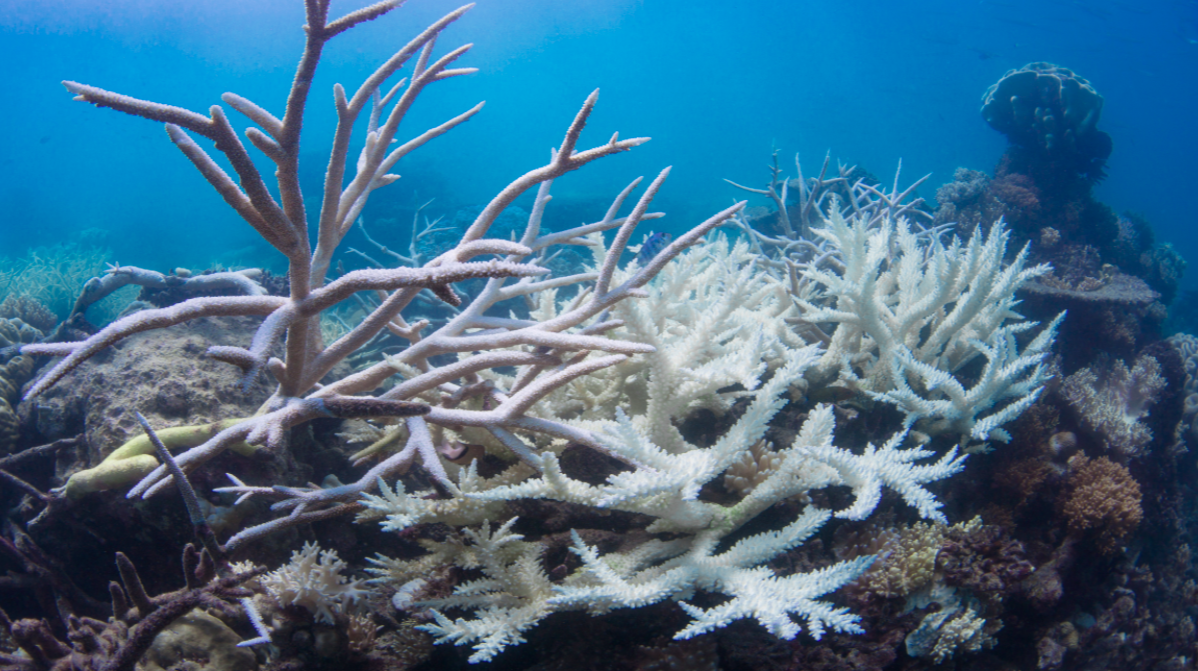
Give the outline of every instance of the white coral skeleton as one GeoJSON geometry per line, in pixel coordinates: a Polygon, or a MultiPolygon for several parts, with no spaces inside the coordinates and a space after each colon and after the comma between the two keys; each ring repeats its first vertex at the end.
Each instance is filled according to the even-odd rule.
{"type": "MultiPolygon", "coordinates": [[[[955,448],[940,456],[908,442],[908,431],[917,420],[980,439],[1003,438],[1001,427],[1034,401],[1047,375],[1040,364],[1060,318],[1021,349],[1016,336],[1031,327],[1013,311],[1017,286],[1048,269],[1003,262],[1007,236],[998,222],[988,236],[942,244],[935,231],[914,236],[902,220],[846,221],[835,206],[821,234],[843,268],[807,267],[808,286],[822,285],[822,297],[806,292],[796,302],[745,244],[701,240],[744,208],[740,202],[687,231],[642,264],[619,266],[639,223],[661,216],[648,210],[669,169],[652,181],[625,217],[618,214],[640,179],[618,194],[602,218],[558,233],[540,227],[553,180],[601,157],[635,148],[648,138],[612,139],[589,150],[577,146],[598,94],[589,96],[546,163],[511,182],[485,207],[454,248],[418,267],[374,268],[328,277],[334,254],[373,191],[396,181],[395,162],[478,113],[481,104],[401,143],[396,136],[405,114],[427,86],[474,70],[450,67],[470,46],[434,58],[435,42],[470,6],[450,13],[411,40],[350,95],[339,84],[332,92],[338,120],[312,246],[298,177],[299,141],[311,80],[325,44],[345,30],[388,13],[401,2],[388,0],[329,21],[327,0],[307,2],[306,52],[282,116],[231,92],[221,99],[256,124],[245,135],[276,167],[274,189],[268,187],[220,106],[204,115],[67,81],[77,99],[165,123],[170,138],[228,203],[289,262],[290,294],[199,298],[126,316],[80,342],[24,345],[22,353],[62,357],[26,394],[34,398],[101,350],[135,333],[209,316],[258,316],[264,321],[246,347],[212,347],[209,355],[243,368],[247,380],[272,375],[277,390],[256,416],[240,420],[177,457],[181,474],[194,470],[238,441],[286,450],[288,430],[316,418],[390,418],[405,424],[384,437],[407,442],[352,484],[326,487],[255,486],[233,477],[232,494],[274,497],[283,516],[241,531],[224,544],[228,552],[285,527],[353,513],[393,530],[438,521],[461,530],[413,561],[375,558],[375,581],[395,588],[397,604],[435,608],[436,622],[425,626],[441,640],[475,646],[471,661],[489,660],[553,612],[576,608],[598,613],[674,599],[693,620],[675,636],[685,639],[749,617],[780,637],[861,631],[857,616],[822,599],[863,572],[872,558],[864,557],[804,573],[778,575],[763,564],[803,543],[834,516],[857,521],[870,515],[888,487],[926,519],[944,520],[929,484],[960,472],[964,459],[955,448]],[[833,408],[817,405],[754,488],[729,505],[705,500],[701,492],[764,438],[792,386],[824,382],[837,372],[849,383],[907,412],[907,423],[882,444],[856,451],[835,445],[833,408]],[[550,580],[541,563],[542,544],[514,533],[503,504],[530,497],[651,516],[647,533],[671,535],[605,555],[574,532],[572,548],[583,568],[559,580],[550,580]],[[741,529],[779,501],[831,486],[851,487],[855,502],[839,512],[811,505],[777,529],[746,536],[741,529]],[[563,473],[558,456],[570,443],[601,451],[628,466],[599,485],[563,473]],[[320,316],[341,300],[363,291],[382,293],[374,311],[330,343],[321,338],[320,316]],[[495,477],[480,476],[477,460],[451,474],[441,455],[453,435],[475,439],[511,463],[495,477]],[[740,402],[744,412],[710,447],[689,443],[676,424],[698,408],[724,413],[740,402]],[[327,379],[333,368],[385,330],[410,343],[398,354],[340,379],[327,379]],[[589,245],[596,251],[594,267],[566,277],[549,277],[539,262],[561,244],[589,245]],[[418,600],[416,577],[449,564],[482,573],[447,596],[418,600]],[[519,195],[537,190],[527,225],[517,241],[486,238],[490,225],[519,195]],[[424,290],[460,308],[439,329],[405,311],[424,290]],[[450,496],[410,493],[396,476],[419,462],[450,496]],[[826,351],[807,345],[788,327],[798,319],[837,325],[826,351]],[[500,317],[491,309],[509,299],[530,299],[531,315],[500,317]],[[347,159],[355,125],[365,115],[366,142],[352,170],[347,159]],[[464,302],[450,285],[477,277],[486,280],[482,291],[464,302]],[[232,166],[236,180],[191,137],[211,139],[232,166]],[[688,603],[699,590],[723,594],[727,600],[707,610],[688,603]],[[956,376],[979,355],[988,362],[971,387],[956,376]],[[412,77],[384,86],[409,61],[412,77]],[[576,293],[559,303],[556,292],[568,286],[576,293]],[[435,365],[440,355],[457,355],[454,363],[435,365]]],[[[320,619],[330,619],[361,591],[337,558],[306,545],[289,566],[262,580],[280,599],[312,608],[320,619]]],[[[174,477],[160,466],[131,489],[131,498],[162,493],[174,477]]],[[[122,267],[130,282],[151,274],[122,267]]]]}

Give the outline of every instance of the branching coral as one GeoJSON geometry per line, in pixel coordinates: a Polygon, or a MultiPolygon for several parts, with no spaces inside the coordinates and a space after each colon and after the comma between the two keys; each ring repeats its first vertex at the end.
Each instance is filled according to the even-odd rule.
{"type": "Polygon", "coordinates": [[[847,221],[834,211],[818,234],[831,242],[844,261],[842,270],[812,270],[806,274],[824,287],[825,301],[797,300],[808,322],[837,324],[819,367],[823,373],[835,372],[882,400],[897,404],[912,422],[923,419],[936,432],[951,432],[981,440],[1007,438],[1002,427],[1034,402],[1048,376],[1041,363],[1053,339],[1063,313],[1021,349],[1016,337],[1037,325],[1015,313],[1015,291],[1026,281],[1048,272],[1048,266],[1025,267],[1026,249],[1009,264],[1004,264],[1008,235],[998,221],[985,236],[976,231],[964,245],[955,238],[946,246],[938,238],[925,245],[903,220],[887,220],[875,230],[860,216],[847,221]],[[968,389],[956,376],[979,354],[987,359],[979,377],[968,389]]]}
{"type": "Polygon", "coordinates": [[[333,623],[335,614],[349,615],[351,607],[368,593],[363,581],[350,579],[340,573],[349,566],[332,550],[321,550],[318,544],[309,542],[300,550],[293,553],[289,563],[261,577],[260,581],[266,591],[284,607],[299,606],[311,612],[318,621],[333,623]]]}
{"type": "Polygon", "coordinates": [[[196,552],[194,546],[188,545],[183,555],[183,567],[186,586],[178,590],[151,597],[146,592],[136,568],[124,554],[118,553],[116,558],[123,584],[110,583],[113,617],[106,622],[87,617],[63,614],[63,625],[69,634],[66,643],[56,638],[49,623],[44,620],[24,619],[12,623],[0,609],[0,625],[10,630],[25,656],[0,653],[0,662],[7,668],[19,671],[65,671],[78,669],[82,671],[131,671],[159,633],[193,609],[202,608],[227,615],[235,610],[228,600],[250,594],[239,585],[255,576],[255,571],[230,573],[217,576],[213,561],[206,551],[196,552]]]}
{"type": "MultiPolygon", "coordinates": [[[[459,586],[451,601],[430,603],[476,610],[474,619],[438,617],[438,624],[429,628],[443,640],[477,643],[476,661],[488,659],[499,649],[521,639],[521,632],[552,611],[583,608],[596,613],[683,598],[697,589],[722,592],[732,599],[711,609],[682,605],[694,621],[675,636],[684,639],[750,616],[777,635],[789,639],[799,632],[788,613],[802,615],[816,638],[826,629],[857,632],[856,618],[817,599],[860,574],[872,560],[868,555],[809,573],[779,576],[759,564],[803,542],[833,515],[850,519],[865,519],[879,502],[882,486],[893,488],[925,517],[943,520],[938,504],[922,484],[949,476],[961,469],[962,459],[951,452],[932,465],[913,463],[932,455],[926,450],[901,448],[902,432],[880,447],[869,446],[861,455],[832,446],[833,415],[830,406],[819,406],[805,422],[791,446],[779,452],[777,468],[740,500],[728,506],[701,500],[699,490],[728,470],[746,447],[761,439],[769,421],[783,405],[782,394],[818,358],[818,350],[811,347],[793,351],[785,364],[752,396],[753,400],[738,421],[708,449],[686,444],[672,451],[654,444],[622,410],[599,436],[607,451],[638,467],[612,476],[601,486],[584,483],[564,474],[553,451],[541,453],[540,476],[497,487],[478,476],[474,465],[463,471],[453,495],[464,504],[447,511],[444,502],[427,500],[384,487],[380,496],[367,495],[368,517],[386,516],[385,528],[398,529],[451,516],[457,525],[466,502],[542,498],[648,515],[656,519],[646,531],[673,534],[673,540],[652,540],[628,551],[602,555],[575,535],[573,548],[584,567],[551,590],[528,548],[518,554],[526,557],[519,572],[508,563],[492,562],[487,569],[489,580],[459,586]],[[721,541],[777,502],[810,490],[845,484],[857,494],[855,504],[836,513],[811,506],[781,530],[755,534],[720,551],[721,541]]],[[[412,579],[426,563],[380,559],[380,574],[397,587],[412,579]]],[[[487,531],[467,534],[478,545],[499,542],[487,531]]],[[[456,553],[437,551],[443,557],[457,564],[456,553]]]]}
{"type": "MultiPolygon", "coordinates": [[[[233,276],[247,295],[196,298],[126,316],[81,342],[24,345],[23,353],[62,357],[26,394],[35,398],[84,361],[136,333],[215,315],[263,318],[249,344],[208,347],[210,357],[242,368],[244,387],[268,374],[278,386],[257,414],[202,429],[180,428],[186,451],[143,477],[129,496],[149,497],[238,443],[285,451],[290,430],[315,419],[371,420],[374,444],[359,456],[379,460],[355,481],[318,486],[260,485],[239,480],[217,492],[274,499],[277,517],[242,530],[215,550],[230,552],[279,529],[354,513],[391,531],[437,522],[451,527],[439,540],[422,539],[426,554],[411,560],[376,558],[376,582],[395,590],[399,607],[432,608],[436,622],[422,626],[441,640],[476,646],[471,661],[489,660],[547,616],[565,610],[607,611],[675,600],[691,619],[675,636],[686,639],[750,617],[778,636],[861,631],[857,616],[822,599],[867,569],[872,555],[785,573],[766,564],[811,539],[833,516],[857,522],[870,516],[888,488],[926,520],[947,521],[928,485],[960,472],[965,459],[955,447],[939,455],[907,439],[914,422],[979,439],[1003,438],[1001,426],[1035,400],[1046,377],[1040,363],[1054,336],[1056,321],[1021,347],[1016,337],[1034,326],[1013,313],[1015,289],[1045,269],[1003,262],[1007,239],[1000,223],[965,242],[941,243],[938,228],[913,232],[898,216],[910,191],[888,193],[857,182],[844,209],[830,198],[821,261],[776,274],[778,262],[746,243],[702,239],[742,210],[740,202],[622,267],[621,260],[669,171],[662,171],[620,217],[639,179],[619,193],[601,219],[563,231],[544,232],[542,222],[554,180],[596,159],[633,148],[646,138],[612,139],[585,151],[577,144],[598,96],[588,97],[546,164],[517,178],[480,211],[455,245],[435,258],[396,256],[420,267],[368,268],[330,277],[334,254],[373,191],[394,181],[395,161],[476,114],[477,106],[401,144],[395,137],[400,123],[426,86],[473,70],[451,67],[468,46],[434,57],[434,43],[468,6],[435,22],[377,69],[352,95],[334,87],[338,123],[313,237],[298,182],[299,140],[312,76],[328,40],[399,5],[389,0],[329,21],[327,0],[307,2],[306,48],[282,118],[233,93],[221,98],[256,124],[245,135],[277,168],[270,188],[219,105],[203,115],[67,81],[79,99],[166,124],[168,135],[228,204],[288,260],[288,296],[267,295],[233,276]],[[824,384],[835,374],[907,413],[906,425],[857,450],[834,444],[834,408],[817,405],[741,494],[705,496],[767,433],[794,387],[824,384]],[[570,548],[579,563],[550,572],[542,560],[548,541],[517,533],[509,503],[527,499],[638,519],[637,542],[601,548],[573,529],[570,548]],[[364,291],[378,298],[361,321],[325,342],[320,319],[338,303],[364,291]],[[333,370],[384,332],[407,343],[401,351],[347,375],[333,370]],[[620,464],[604,479],[579,477],[564,466],[566,450],[592,449],[620,464]],[[524,228],[510,240],[486,236],[515,199],[536,188],[524,228]],[[590,246],[594,265],[561,277],[544,277],[556,247],[590,246]],[[691,442],[677,424],[699,408],[726,415],[714,441],[691,442]],[[455,307],[437,328],[412,307],[422,291],[455,307]],[[451,594],[420,595],[417,580],[431,573],[464,576],[451,594]],[[852,500],[836,511],[814,504],[808,491],[847,487],[852,500]],[[779,529],[745,528],[783,500],[794,513],[779,529]],[[836,323],[826,354],[791,329],[836,323]],[[348,158],[355,122],[366,116],[366,140],[351,178],[348,158]],[[415,463],[436,483],[432,492],[395,479],[415,463]],[[193,135],[215,142],[238,181],[196,143],[193,135]],[[467,302],[451,286],[467,280],[482,284],[467,302]],[[796,291],[798,270],[826,293],[796,291]],[[389,89],[383,84],[411,61],[411,77],[389,89]],[[724,596],[720,603],[696,599],[699,590],[724,596]],[[503,314],[514,298],[529,309],[503,314]]],[[[342,575],[342,561],[310,544],[261,584],[282,603],[302,605],[326,621],[343,612],[363,587],[342,575]]],[[[160,281],[150,272],[121,266],[106,282],[160,281]]],[[[958,639],[974,642],[978,627],[965,615],[954,620],[958,639]]],[[[133,445],[125,456],[151,465],[133,445]]]]}
{"type": "MultiPolygon", "coordinates": [[[[670,451],[682,450],[683,439],[673,424],[701,407],[723,415],[735,400],[758,388],[760,376],[783,361],[788,351],[805,345],[785,321],[795,314],[783,284],[761,268],[759,256],[751,253],[744,241],[733,244],[719,235],[714,240],[694,246],[669,265],[647,289],[643,299],[618,303],[609,314],[624,323],[608,332],[611,337],[653,346],[653,355],[633,357],[562,386],[532,408],[531,413],[542,417],[579,420],[574,424],[590,427],[589,421],[613,419],[617,407],[626,409],[654,443],[670,451]]],[[[543,292],[533,318],[547,320],[569,310],[570,301],[555,305],[556,292],[543,292]]],[[[609,253],[598,238],[591,239],[597,261],[609,253]]],[[[617,282],[638,269],[617,270],[617,282]]],[[[504,387],[512,382],[496,378],[504,387]]]]}
{"type": "Polygon", "coordinates": [[[927,174],[903,190],[898,189],[902,165],[900,161],[890,190],[863,170],[837,162],[837,176],[828,177],[831,155],[826,155],[818,177],[805,178],[797,153],[795,157],[796,178],[787,181],[778,164],[778,151],[772,157],[771,180],[766,189],[751,188],[729,180],[724,180],[738,189],[767,196],[773,201],[776,211],[768,215],[776,221],[776,236],[762,231],[760,218],[750,221],[747,213],[743,212],[732,219],[732,223],[743,233],[755,252],[769,268],[793,273],[795,269],[818,266],[826,259],[827,253],[812,237],[812,231],[834,211],[845,217],[859,216],[875,224],[885,219],[931,217],[921,207],[925,200],[914,195],[919,186],[931,176],[927,174]],[[797,197],[795,205],[790,205],[788,195],[793,187],[797,197]]]}
{"type": "MultiPolygon", "coordinates": [[[[339,118],[314,249],[309,248],[304,204],[297,183],[298,140],[311,76],[325,43],[345,30],[390,11],[398,3],[384,2],[329,22],[326,2],[308,5],[308,48],[282,120],[238,95],[226,94],[224,100],[263,128],[248,131],[250,141],[276,163],[280,202],[276,202],[220,108],[213,106],[209,117],[68,82],[66,86],[82,100],[166,123],[171,138],[243,218],[289,259],[290,293],[287,297],[259,295],[191,299],[170,307],[142,311],[115,322],[83,342],[29,345],[26,352],[64,357],[26,393],[33,398],[100,350],[134,333],[211,315],[254,315],[266,318],[248,347],[210,347],[210,356],[243,367],[247,381],[268,372],[279,382],[274,395],[256,416],[234,424],[178,457],[184,470],[193,469],[239,441],[280,446],[289,428],[315,418],[395,415],[400,403],[432,393],[435,406],[419,411],[434,425],[478,427],[520,455],[529,453],[517,432],[542,433],[595,445],[585,433],[553,420],[524,417],[530,406],[565,383],[653,349],[647,345],[602,336],[621,322],[597,317],[637,295],[670,260],[737,211],[741,204],[728,208],[668,245],[630,276],[617,276],[617,262],[669,170],[655,179],[626,218],[617,214],[639,179],[619,194],[602,220],[561,232],[541,233],[540,224],[553,180],[596,159],[637,146],[647,138],[613,139],[590,150],[575,147],[598,96],[590,95],[549,162],[511,183],[481,212],[457,246],[419,268],[359,269],[325,284],[331,257],[372,190],[396,179],[387,171],[404,155],[473,116],[475,108],[392,149],[388,148],[406,111],[426,86],[473,70],[448,67],[468,49],[464,46],[435,61],[431,53],[438,35],[469,8],[458,9],[431,26],[375,71],[350,99],[339,85],[334,90],[339,118]],[[596,272],[535,281],[546,270],[524,261],[547,249],[611,229],[619,230],[596,272]],[[546,321],[498,319],[485,314],[496,303],[574,284],[587,284],[586,298],[546,321]],[[428,321],[405,321],[401,313],[424,288],[451,303],[461,302],[449,285],[472,278],[487,279],[484,290],[449,322],[432,333],[422,333],[428,321]],[[344,336],[326,345],[319,337],[320,313],[359,291],[388,291],[380,306],[344,336]],[[412,343],[396,357],[322,386],[319,381],[340,362],[385,328],[412,343]],[[484,238],[490,225],[518,195],[539,186],[535,207],[518,242],[484,238]],[[369,113],[367,142],[352,180],[344,186],[350,133],[356,119],[369,113]],[[481,371],[504,366],[517,366],[521,385],[504,390],[475,384],[481,371]],[[185,132],[210,138],[228,158],[241,181],[240,187],[185,132]],[[398,367],[417,373],[378,399],[364,397],[395,374],[398,367]],[[481,351],[456,366],[434,367],[428,361],[439,354],[481,351]],[[414,76],[383,95],[383,83],[414,58],[414,76]],[[283,360],[268,355],[279,341],[287,343],[283,360]],[[586,358],[591,351],[609,352],[609,357],[586,358]]],[[[331,491],[286,491],[292,516],[236,539],[237,543],[282,526],[354,511],[353,498],[406,461],[399,457],[354,485],[331,491]]],[[[135,496],[160,491],[171,479],[161,466],[132,491],[135,496]]],[[[436,469],[432,445],[417,438],[425,464],[436,469]]]]}

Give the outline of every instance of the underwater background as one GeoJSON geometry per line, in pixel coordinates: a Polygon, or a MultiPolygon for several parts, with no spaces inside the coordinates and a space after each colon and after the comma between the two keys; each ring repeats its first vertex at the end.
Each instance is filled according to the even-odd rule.
{"type": "MultiPolygon", "coordinates": [[[[474,42],[468,62],[480,72],[432,91],[417,103],[405,127],[414,132],[487,100],[483,113],[398,166],[402,181],[377,195],[365,211],[366,220],[410,216],[401,210],[436,198],[427,212],[440,215],[486,202],[499,187],[541,162],[560,138],[560,127],[593,88],[601,89],[601,104],[589,125],[596,137],[620,131],[655,138],[639,151],[608,161],[556,186],[556,199],[603,200],[630,176],[676,167],[657,204],[668,216],[661,226],[676,233],[743,195],[722,179],[758,186],[773,149],[793,178],[793,154],[801,154],[805,171],[816,171],[825,154],[890,180],[901,158],[905,185],[931,172],[919,194],[930,200],[959,166],[991,173],[1006,142],[979,115],[982,93],[1006,71],[1037,60],[1062,65],[1089,80],[1105,100],[1100,127],[1113,137],[1114,148],[1095,196],[1116,210],[1143,213],[1162,242],[1171,242],[1186,259],[1198,258],[1198,232],[1190,192],[1198,182],[1198,3],[1191,1],[911,2],[700,2],[677,0],[507,0],[482,2],[447,34],[461,43],[474,42]]],[[[99,114],[73,101],[58,83],[66,79],[201,111],[229,90],[281,108],[302,44],[302,3],[280,0],[188,2],[57,0],[0,2],[0,86],[6,101],[0,109],[0,256],[17,257],[31,247],[60,243],[88,229],[99,229],[114,262],[157,268],[280,264],[278,258],[217,196],[154,125],[121,114],[99,114]]],[[[459,5],[446,0],[412,0],[399,21],[367,24],[325,51],[303,137],[312,154],[300,160],[307,192],[318,190],[333,122],[332,83],[358,84],[369,66],[407,38],[408,32],[459,5]]],[[[369,3],[343,2],[341,12],[369,3]]]]}

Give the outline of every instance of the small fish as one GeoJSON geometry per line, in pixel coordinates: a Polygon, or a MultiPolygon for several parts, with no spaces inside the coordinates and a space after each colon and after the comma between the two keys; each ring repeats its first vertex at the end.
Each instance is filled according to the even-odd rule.
{"type": "Polygon", "coordinates": [[[668,245],[672,237],[669,233],[661,232],[653,232],[645,241],[642,245],[636,257],[637,264],[641,267],[645,267],[658,253],[668,245]]]}

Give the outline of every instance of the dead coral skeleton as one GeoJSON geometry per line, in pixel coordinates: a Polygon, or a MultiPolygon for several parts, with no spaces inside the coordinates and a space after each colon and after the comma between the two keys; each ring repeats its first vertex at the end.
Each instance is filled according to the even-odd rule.
{"type": "Polygon", "coordinates": [[[123,584],[109,583],[112,617],[105,621],[72,613],[64,614],[62,625],[68,633],[68,641],[58,639],[46,619],[22,619],[14,622],[0,609],[0,625],[8,630],[25,655],[0,653],[0,666],[18,671],[132,671],[140,658],[150,647],[158,633],[193,609],[200,608],[232,618],[237,618],[238,608],[230,601],[252,594],[239,586],[262,571],[235,572],[217,575],[213,559],[204,551],[197,552],[189,543],[183,554],[185,588],[151,597],[147,594],[135,566],[123,553],[117,553],[116,560],[123,584]]]}
{"type": "MultiPolygon", "coordinates": [[[[281,118],[238,94],[226,93],[222,100],[257,124],[245,136],[276,165],[277,201],[220,106],[211,107],[207,116],[73,82],[63,83],[79,100],[164,123],[171,139],[229,204],[289,262],[290,296],[255,295],[193,298],[170,307],[145,310],[123,317],[82,342],[27,345],[24,353],[62,357],[25,395],[32,399],[96,353],[134,333],[215,315],[251,315],[265,318],[248,347],[211,347],[209,355],[243,368],[246,381],[269,372],[278,383],[277,391],[256,416],[238,422],[178,456],[179,467],[188,472],[240,441],[280,448],[289,429],[315,418],[396,415],[394,402],[432,395],[434,402],[402,412],[412,429],[408,448],[354,484],[329,490],[241,488],[243,495],[268,493],[287,499],[278,505],[290,515],[234,537],[227,549],[274,529],[358,510],[357,496],[417,457],[436,476],[442,467],[421,426],[479,427],[531,463],[532,449],[520,434],[546,434],[603,449],[594,436],[560,422],[526,416],[527,409],[559,386],[654,348],[645,344],[603,337],[623,322],[605,317],[620,301],[644,295],[643,287],[673,258],[742,208],[743,202],[725,209],[666,246],[629,277],[612,279],[638,222],[658,216],[648,208],[669,170],[655,178],[626,217],[618,214],[640,179],[619,193],[602,219],[564,231],[542,233],[541,222],[553,180],[599,158],[634,148],[649,139],[618,137],[585,151],[576,146],[597,99],[597,91],[588,97],[548,162],[510,183],[483,209],[457,245],[422,266],[355,270],[328,282],[333,253],[358,217],[371,192],[398,179],[390,170],[399,159],[475,115],[481,104],[402,143],[395,140],[400,123],[425,87],[475,70],[451,67],[470,47],[462,46],[437,59],[432,53],[438,37],[470,7],[451,12],[418,35],[369,76],[351,96],[338,84],[333,90],[338,119],[319,213],[315,248],[308,243],[307,210],[298,185],[299,141],[311,80],[326,44],[336,35],[397,8],[399,1],[381,2],[329,21],[327,1],[307,4],[306,49],[281,118]],[[547,271],[528,260],[557,245],[587,244],[586,235],[619,229],[597,271],[539,280],[547,271]],[[580,288],[580,298],[568,310],[546,321],[492,317],[487,311],[500,302],[572,285],[580,288]],[[484,289],[445,325],[426,334],[427,320],[406,321],[402,313],[424,289],[453,305],[463,303],[450,285],[473,277],[487,280],[484,289]],[[386,292],[375,310],[333,343],[322,342],[320,314],[357,292],[386,292]],[[385,329],[411,343],[395,356],[339,380],[320,382],[332,369],[385,329]],[[517,197],[535,187],[538,193],[520,240],[486,239],[489,227],[517,197]],[[507,389],[477,384],[481,371],[515,366],[520,387],[507,389]],[[348,163],[351,132],[361,116],[366,116],[367,139],[352,175],[348,163]],[[238,182],[192,139],[193,134],[212,140],[232,166],[238,182]],[[380,398],[366,397],[401,369],[412,373],[380,398]],[[387,89],[385,82],[411,61],[412,75],[387,89]],[[460,356],[457,364],[434,367],[429,359],[444,354],[460,356]],[[267,354],[281,340],[286,343],[282,360],[267,354]]],[[[131,497],[159,493],[173,478],[162,465],[133,488],[131,497]]]]}

